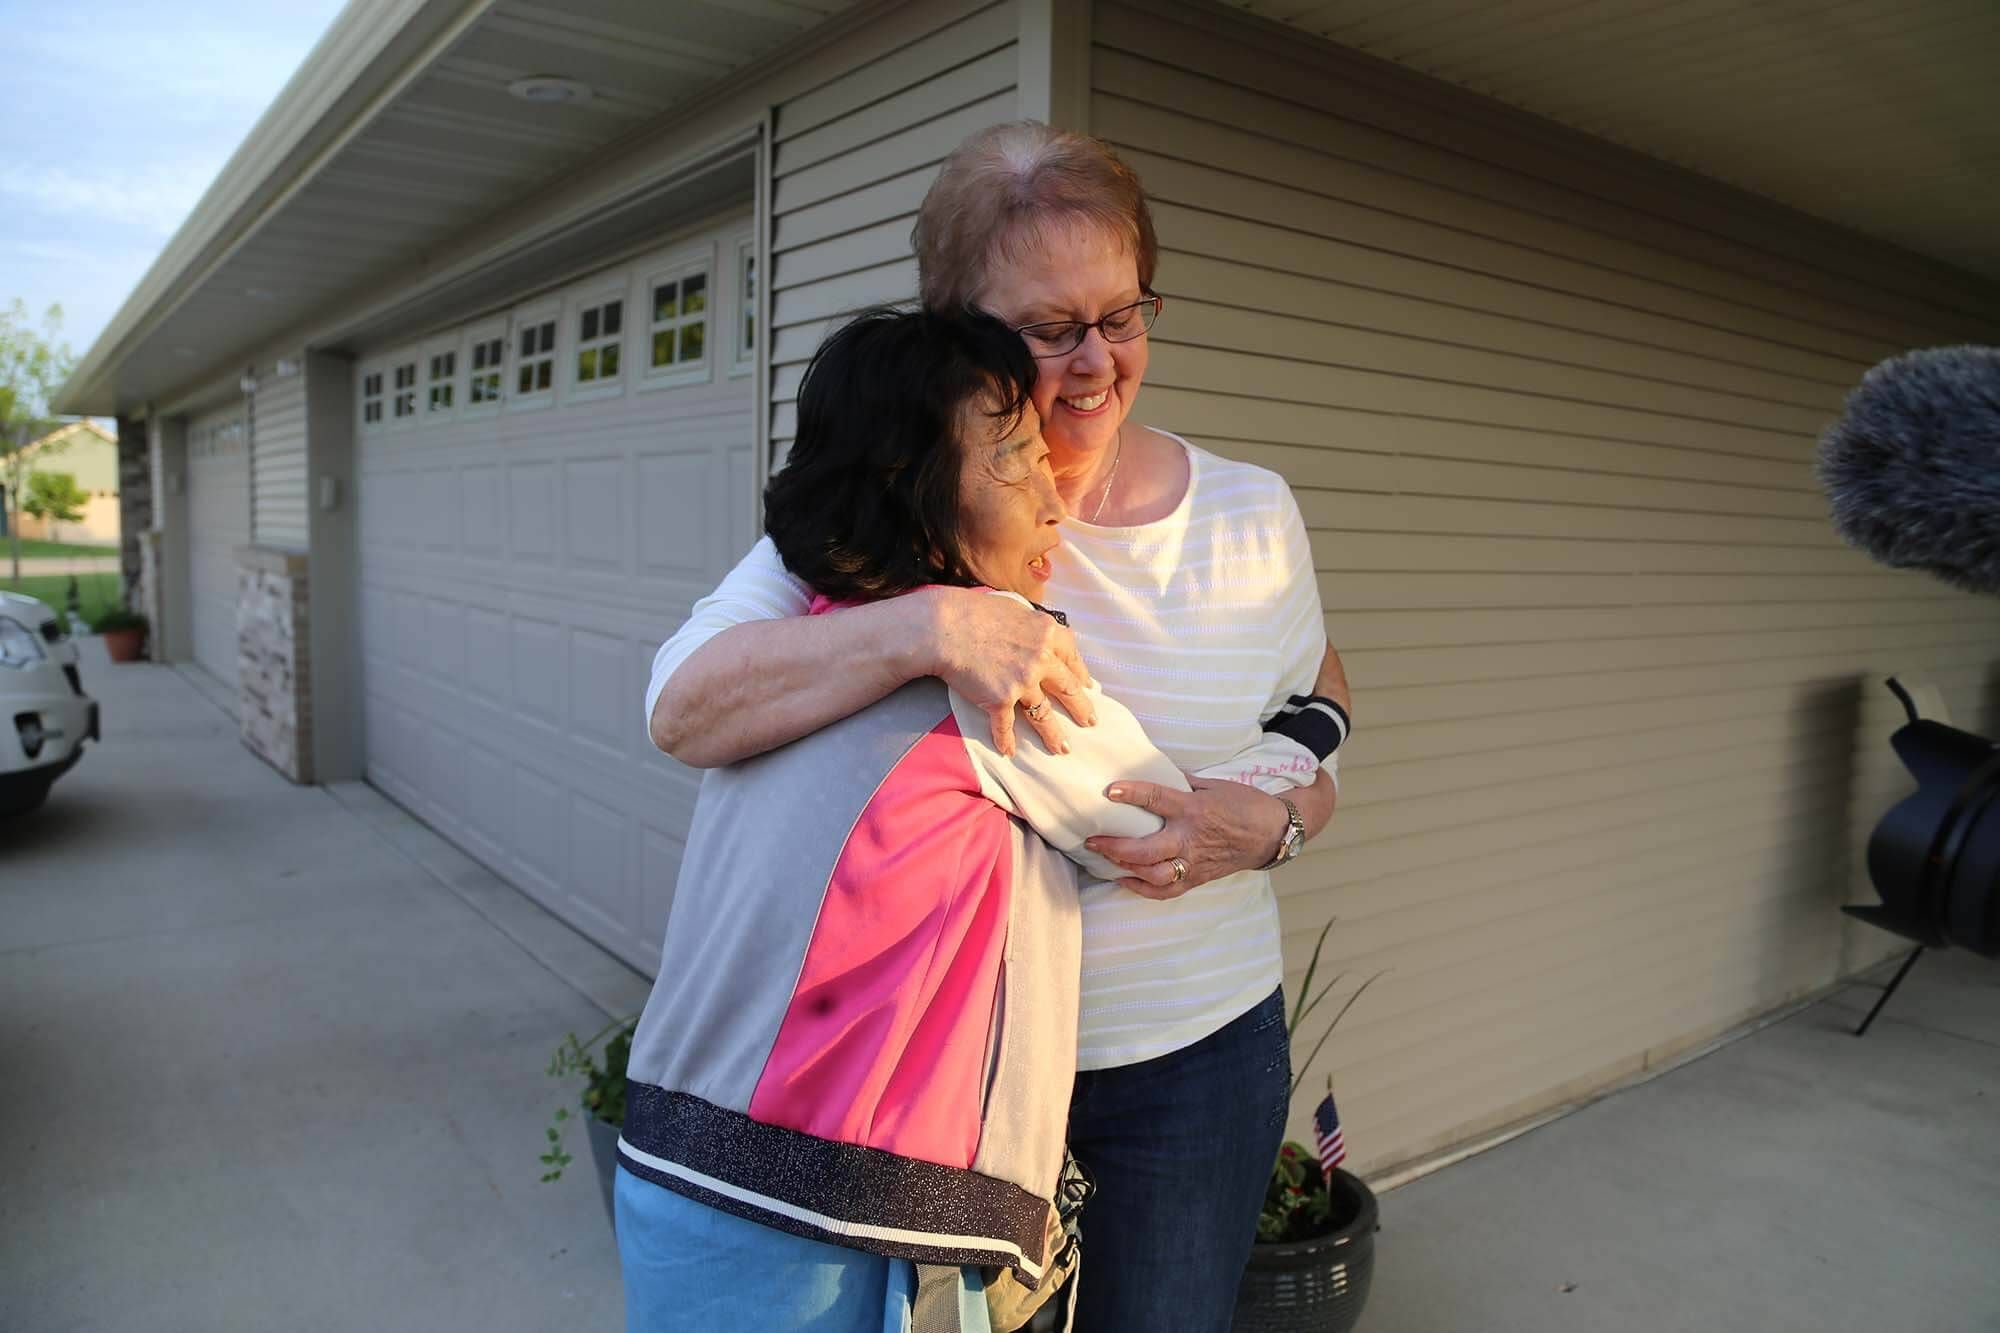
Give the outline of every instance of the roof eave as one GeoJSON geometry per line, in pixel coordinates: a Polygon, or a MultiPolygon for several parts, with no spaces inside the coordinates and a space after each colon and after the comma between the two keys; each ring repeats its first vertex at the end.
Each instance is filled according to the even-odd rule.
{"type": "Polygon", "coordinates": [[[439,34],[461,29],[495,0],[350,0],[243,141],[55,396],[52,407],[59,415],[115,415],[121,407],[114,379],[119,364],[287,194],[357,123],[364,123],[382,104],[382,94],[436,55],[439,34]]]}

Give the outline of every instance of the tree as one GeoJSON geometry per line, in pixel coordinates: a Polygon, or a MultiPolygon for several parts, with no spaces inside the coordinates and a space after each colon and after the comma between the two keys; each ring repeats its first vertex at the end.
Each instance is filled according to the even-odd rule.
{"type": "Polygon", "coordinates": [[[54,424],[49,404],[73,368],[73,359],[66,344],[59,342],[62,318],[59,305],[45,311],[40,332],[31,326],[26,306],[16,298],[0,316],[0,474],[5,474],[7,502],[14,511],[8,524],[14,581],[20,578],[18,521],[25,468],[24,449],[54,424]]]}
{"type": "Polygon", "coordinates": [[[72,473],[38,472],[28,478],[26,497],[19,502],[19,510],[50,523],[50,540],[57,540],[56,523],[81,521],[89,496],[78,485],[72,473]]]}

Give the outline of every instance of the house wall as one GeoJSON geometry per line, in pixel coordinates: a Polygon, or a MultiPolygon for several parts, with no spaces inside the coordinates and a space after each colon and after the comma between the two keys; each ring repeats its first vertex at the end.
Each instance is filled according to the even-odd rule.
{"type": "Polygon", "coordinates": [[[25,538],[111,546],[119,544],[121,528],[119,458],[117,444],[85,429],[65,431],[63,441],[53,448],[39,448],[27,456],[23,471],[24,495],[30,478],[41,473],[70,475],[87,497],[80,520],[51,522],[24,513],[20,515],[20,535],[25,538]]]}
{"type": "Polygon", "coordinates": [[[1320,925],[1336,916],[1324,975],[1385,976],[1350,1014],[1292,1109],[1297,1137],[1331,1070],[1359,1170],[1415,1158],[1595,1090],[1886,955],[1898,941],[1842,923],[1842,901],[1871,900],[1859,851],[1877,815],[1909,785],[1884,742],[1902,715],[1878,682],[1886,672],[1935,682],[1963,726],[2000,724],[2000,611],[1920,576],[1886,571],[1839,544],[1810,471],[1815,437],[1869,364],[1908,347],[2000,335],[2000,302],[1966,278],[1274,26],[1162,1],[1095,3],[1088,124],[1140,172],[1154,200],[1166,297],[1139,416],[1288,477],[1310,527],[1329,633],[1353,680],[1356,716],[1335,823],[1280,880],[1289,986],[1296,986],[1320,925]]]}
{"type": "Polygon", "coordinates": [[[1013,3],[916,7],[897,16],[896,43],[852,62],[838,76],[779,101],[774,111],[771,200],[772,254],[771,440],[775,466],[794,433],[797,389],[807,361],[837,317],[873,303],[906,300],[916,295],[916,268],[908,240],[915,213],[943,158],[971,132],[1022,114],[1018,96],[1020,7],[1013,3]]]}
{"type": "Polygon", "coordinates": [[[302,697],[302,725],[312,736],[312,771],[319,782],[358,780],[365,771],[359,619],[353,365],[345,356],[316,351],[305,358],[304,376],[307,406],[308,578],[310,601],[302,651],[308,664],[310,692],[302,697]]]}
{"type": "Polygon", "coordinates": [[[276,359],[257,368],[257,389],[251,400],[254,441],[251,453],[252,543],[274,550],[304,551],[308,540],[306,464],[307,432],[306,378],[296,357],[286,359],[293,373],[280,374],[276,359]]]}
{"type": "Polygon", "coordinates": [[[51,447],[36,448],[27,455],[24,471],[29,478],[38,473],[67,473],[74,477],[79,487],[92,494],[115,495],[119,488],[119,473],[116,443],[87,430],[67,432],[64,439],[51,447]]]}

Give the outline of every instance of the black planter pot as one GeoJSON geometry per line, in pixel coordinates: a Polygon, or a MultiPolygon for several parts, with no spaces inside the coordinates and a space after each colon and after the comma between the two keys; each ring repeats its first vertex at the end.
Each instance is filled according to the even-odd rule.
{"type": "Polygon", "coordinates": [[[1377,1201],[1364,1182],[1345,1171],[1336,1169],[1331,1183],[1336,1215],[1349,1218],[1345,1225],[1326,1235],[1296,1242],[1255,1245],[1240,1286],[1232,1328],[1234,1333],[1348,1333],[1357,1325],[1371,1285],[1379,1213],[1377,1201]]]}
{"type": "Polygon", "coordinates": [[[618,1156],[617,1147],[621,1129],[587,1113],[584,1117],[589,1136],[592,1157],[607,1216],[615,1230],[615,1211],[613,1199],[613,1189],[618,1156]]]}

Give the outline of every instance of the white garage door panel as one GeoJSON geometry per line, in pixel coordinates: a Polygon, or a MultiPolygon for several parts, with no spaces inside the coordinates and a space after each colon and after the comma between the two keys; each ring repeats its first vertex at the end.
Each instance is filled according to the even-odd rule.
{"type": "Polygon", "coordinates": [[[250,475],[244,410],[239,403],[196,417],[189,425],[188,470],[190,543],[189,550],[194,655],[197,662],[229,686],[237,685],[239,656],[237,618],[238,588],[237,548],[250,542],[250,475]]]}
{"type": "MultiPolygon", "coordinates": [[[[369,777],[386,792],[560,915],[641,968],[654,968],[699,780],[646,742],[639,708],[656,646],[753,541],[752,381],[720,357],[705,380],[578,401],[559,384],[551,407],[418,416],[402,430],[392,419],[362,433],[358,482],[369,777]]],[[[362,358],[363,379],[379,366],[392,404],[395,367],[414,354],[403,350],[362,358]]],[[[559,372],[573,367],[575,327],[565,327],[556,347],[559,372]]],[[[636,372],[645,340],[632,314],[626,366],[636,372]]],[[[717,353],[734,312],[720,309],[710,325],[717,353]]],[[[424,369],[442,340],[421,347],[424,369]]],[[[505,384],[515,387],[512,339],[505,384]]],[[[469,368],[471,336],[457,354],[469,368]]],[[[711,288],[726,303],[729,283],[711,288]]],[[[735,252],[725,236],[714,252],[735,252]]]]}

